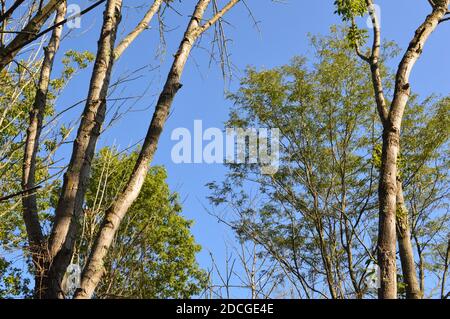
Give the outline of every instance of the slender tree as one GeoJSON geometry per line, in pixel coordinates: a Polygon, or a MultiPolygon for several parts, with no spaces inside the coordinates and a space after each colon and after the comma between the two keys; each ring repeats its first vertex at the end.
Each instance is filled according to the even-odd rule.
{"type": "MultiPolygon", "coordinates": [[[[377,252],[379,265],[381,270],[381,287],[379,291],[379,298],[386,299],[397,299],[396,241],[397,237],[396,225],[397,197],[401,198],[397,188],[397,180],[398,174],[397,161],[400,151],[400,134],[403,115],[411,92],[410,77],[413,67],[421,55],[425,45],[430,36],[449,13],[450,0],[437,0],[429,1],[432,11],[417,29],[398,67],[396,76],[392,101],[389,106],[385,95],[380,67],[381,65],[380,54],[382,45],[381,38],[381,26],[372,0],[335,0],[337,11],[346,21],[350,21],[351,27],[349,37],[358,55],[370,65],[378,112],[383,128],[383,139],[381,169],[379,185],[379,228],[377,252]],[[368,54],[364,53],[360,47],[364,36],[362,31],[357,28],[355,20],[356,16],[364,14],[369,11],[373,26],[373,39],[372,48],[368,54]]],[[[405,277],[409,291],[408,295],[412,298],[420,298],[420,292],[418,288],[411,254],[404,250],[401,254],[403,263],[408,259],[407,264],[402,268],[409,273],[405,277]]],[[[400,249],[406,248],[403,241],[400,249]]],[[[403,238],[407,234],[403,233],[399,238],[403,238]]]]}
{"type": "MultiPolygon", "coordinates": [[[[34,105],[30,113],[30,122],[27,131],[23,164],[22,181],[22,187],[25,192],[22,197],[23,207],[23,215],[28,235],[30,247],[37,273],[35,281],[36,287],[41,287],[42,283],[43,260],[44,238],[41,228],[38,215],[37,197],[35,191],[26,192],[35,188],[36,163],[37,155],[39,148],[39,141],[42,129],[43,121],[47,105],[47,96],[49,88],[51,72],[53,67],[55,56],[58,50],[60,42],[62,30],[62,26],[54,29],[50,39],[48,45],[44,50],[44,58],[42,64],[34,105]]],[[[57,9],[54,24],[61,22],[65,17],[66,13],[66,3],[64,0],[57,9]]]]}
{"type": "Polygon", "coordinates": [[[170,70],[165,84],[155,108],[154,114],[141,150],[131,175],[124,189],[105,214],[103,222],[82,275],[81,285],[75,294],[75,298],[91,298],[98,284],[103,272],[104,259],[126,213],[138,196],[144,182],[144,178],[157,147],[158,141],[168,116],[173,101],[177,92],[181,87],[180,79],[192,48],[198,38],[228,12],[240,0],[232,0],[210,19],[202,24],[204,14],[211,0],[199,0],[193,13],[170,70]]]}
{"type": "Polygon", "coordinates": [[[76,226],[80,217],[84,194],[91,161],[95,150],[95,146],[106,111],[106,96],[111,75],[114,58],[114,48],[118,26],[120,24],[122,0],[109,0],[106,4],[96,59],[92,75],[85,108],[76,138],[74,142],[72,156],[67,170],[64,176],[64,181],[55,214],[55,219],[48,245],[48,262],[50,266],[46,273],[47,281],[44,294],[47,298],[62,297],[60,284],[66,269],[70,261],[77,230],[76,226]]]}
{"type": "Polygon", "coordinates": [[[134,30],[121,42],[116,51],[115,45],[118,27],[121,19],[122,0],[109,0],[106,4],[103,23],[95,62],[85,107],[74,144],[72,155],[64,180],[55,214],[55,219],[46,251],[45,263],[42,267],[44,271],[44,283],[40,285],[38,295],[48,298],[64,297],[61,288],[61,282],[72,255],[76,238],[78,233],[79,224],[86,187],[89,178],[91,162],[106,112],[106,100],[114,61],[120,57],[125,50],[145,29],[145,25],[149,23],[162,4],[163,0],[155,0],[142,20],[134,30]]]}
{"type": "Polygon", "coordinates": [[[365,283],[368,267],[372,262],[375,191],[374,187],[376,175],[371,157],[375,134],[373,126],[374,118],[370,79],[366,77],[365,66],[345,45],[343,32],[334,29],[331,36],[313,37],[311,41],[316,59],[308,62],[304,57],[295,57],[291,63],[274,69],[257,71],[250,68],[241,83],[239,91],[229,96],[234,104],[227,127],[259,127],[280,129],[280,158],[278,171],[272,175],[262,175],[258,165],[230,164],[228,177],[223,184],[214,183],[209,185],[212,191],[211,199],[214,204],[229,208],[231,217],[225,221],[235,230],[239,240],[256,241],[261,248],[262,254],[277,261],[286,276],[283,282],[295,287],[295,296],[299,298],[363,298],[369,294],[365,283]],[[260,195],[253,195],[253,190],[260,195]]]}

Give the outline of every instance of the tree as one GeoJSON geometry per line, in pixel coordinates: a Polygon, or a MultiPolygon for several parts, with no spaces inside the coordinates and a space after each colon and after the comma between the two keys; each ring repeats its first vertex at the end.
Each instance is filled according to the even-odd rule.
{"type": "MultiPolygon", "coordinates": [[[[379,228],[377,252],[379,265],[381,270],[381,287],[379,291],[379,297],[383,299],[393,299],[397,297],[396,244],[396,223],[397,197],[402,195],[398,193],[397,179],[398,175],[397,160],[400,150],[400,139],[402,120],[411,92],[411,87],[409,79],[414,66],[421,55],[429,36],[433,33],[440,23],[446,21],[449,13],[449,0],[428,1],[432,7],[432,11],[417,29],[397,69],[392,101],[389,107],[384,88],[382,75],[380,70],[381,66],[380,51],[382,46],[380,22],[375,11],[373,0],[336,0],[335,4],[337,8],[336,12],[351,25],[348,37],[352,46],[360,58],[369,64],[374,88],[374,94],[381,123],[383,124],[383,139],[381,169],[379,185],[379,228]],[[371,16],[373,28],[373,40],[371,49],[367,49],[368,53],[364,52],[361,47],[365,42],[366,33],[358,28],[355,21],[356,17],[363,16],[367,11],[371,16]]],[[[411,280],[408,285],[410,298],[420,298],[420,292],[417,286],[413,267],[403,267],[410,272],[404,277],[411,280]]],[[[409,256],[408,264],[413,265],[411,254],[404,252],[403,257],[409,256]]],[[[403,227],[405,238],[409,229],[403,227]]]]}
{"type": "MultiPolygon", "coordinates": [[[[86,104],[73,148],[72,156],[66,171],[59,201],[55,211],[55,218],[47,248],[41,250],[45,256],[39,256],[40,262],[37,268],[43,269],[38,280],[36,295],[51,298],[62,296],[61,287],[61,282],[72,255],[75,241],[78,231],[78,222],[72,222],[73,217],[80,219],[81,211],[90,171],[90,163],[93,157],[97,140],[103,123],[106,111],[106,99],[108,92],[111,74],[115,60],[119,58],[132,41],[145,29],[145,25],[149,23],[162,4],[163,0],[155,0],[145,17],[138,25],[119,45],[119,49],[115,50],[116,35],[121,18],[122,1],[107,0],[98,48],[86,104]]],[[[37,228],[40,226],[35,223],[37,228]]]]}
{"type": "Polygon", "coordinates": [[[1,257],[0,258],[0,279],[1,277],[0,286],[0,299],[18,297],[23,297],[29,295],[30,293],[28,286],[30,281],[28,278],[24,278],[22,270],[13,266],[12,263],[1,257]]]}
{"type": "MultiPolygon", "coordinates": [[[[53,31],[44,59],[44,64],[40,70],[39,89],[35,98],[29,122],[27,140],[24,146],[22,188],[21,192],[8,195],[4,200],[23,194],[25,221],[34,263],[35,285],[35,295],[39,298],[64,298],[62,282],[73,255],[76,241],[80,231],[79,225],[83,215],[83,206],[91,172],[91,164],[95,154],[95,148],[105,119],[107,100],[114,63],[134,40],[145,30],[152,19],[168,1],[162,0],[154,0],[140,22],[116,46],[116,39],[121,20],[122,0],[99,0],[80,13],[84,14],[105,1],[105,8],[95,61],[85,106],[73,145],[72,155],[65,173],[52,220],[49,227],[50,233],[47,238],[39,219],[36,191],[40,187],[36,177],[39,158],[38,153],[41,148],[40,133],[44,124],[45,113],[44,108],[52,99],[48,91],[53,63],[60,39],[62,26],[68,19],[63,19],[65,1],[54,1],[30,6],[30,14],[35,13],[30,23],[14,37],[2,42],[4,46],[0,52],[0,69],[14,61],[17,53],[24,47],[48,32],[53,31]],[[39,31],[54,11],[58,12],[54,24],[43,31],[39,31]]],[[[211,1],[202,0],[197,3],[194,17],[190,21],[185,37],[180,45],[179,53],[169,74],[168,81],[155,112],[155,117],[159,122],[154,121],[149,131],[149,136],[145,141],[133,173],[129,178],[129,184],[125,184],[120,208],[120,212],[111,212],[123,217],[137,197],[147,174],[147,169],[156,147],[155,132],[158,137],[165,120],[160,121],[166,114],[175,94],[173,82],[178,82],[187,59],[194,43],[202,34],[223,17],[239,0],[232,0],[220,11],[216,3],[213,7],[213,17],[204,24],[201,20],[211,1]]],[[[86,271],[81,284],[89,284],[78,292],[77,296],[92,296],[101,275],[98,268],[92,268],[94,263],[103,263],[109,243],[100,248],[95,244],[86,264],[86,271]],[[89,280],[92,271],[96,277],[94,281],[89,280]]],[[[99,238],[106,235],[112,241],[120,226],[117,222],[111,232],[107,220],[98,233],[99,238]]],[[[4,28],[10,17],[21,3],[8,8],[2,18],[4,28]]],[[[105,216],[105,221],[109,218],[111,210],[118,209],[117,201],[113,201],[105,216]]],[[[96,240],[95,242],[102,246],[102,241],[96,240]]]]}
{"type": "Polygon", "coordinates": [[[330,37],[312,37],[311,42],[317,57],[311,69],[305,58],[294,58],[290,64],[275,69],[259,71],[249,68],[238,92],[229,96],[235,104],[228,123],[228,127],[252,127],[279,128],[281,137],[279,171],[272,175],[262,175],[257,165],[231,165],[228,178],[223,185],[211,184],[213,204],[230,205],[230,210],[237,211],[237,219],[230,221],[240,239],[258,242],[265,253],[278,263],[295,289],[297,297],[314,298],[361,298],[367,294],[365,279],[371,260],[374,243],[373,224],[375,201],[374,183],[376,175],[371,157],[376,139],[371,96],[371,83],[365,74],[364,66],[345,45],[340,31],[335,29],[330,37]],[[260,195],[252,197],[240,187],[255,189],[260,195]]]}
{"type": "Polygon", "coordinates": [[[114,49],[118,27],[121,19],[122,0],[107,0],[105,9],[102,28],[99,39],[97,53],[85,107],[73,147],[72,156],[64,176],[64,180],[55,213],[55,219],[50,236],[48,246],[48,252],[43,267],[47,271],[42,275],[46,278],[37,293],[48,298],[55,298],[61,295],[61,281],[72,256],[74,243],[78,232],[78,222],[72,223],[73,219],[79,220],[81,216],[81,210],[87,185],[91,162],[95,151],[96,141],[100,134],[100,129],[106,113],[106,100],[112,70],[114,62],[114,49]]]}
{"type": "MultiPolygon", "coordinates": [[[[402,227],[406,221],[410,227],[410,237],[416,250],[418,273],[419,288],[422,296],[425,292],[425,277],[430,278],[432,274],[441,279],[441,288],[446,287],[445,278],[445,252],[448,242],[449,229],[448,198],[448,150],[450,101],[448,97],[444,98],[430,97],[420,104],[410,103],[405,113],[403,124],[403,131],[401,136],[403,143],[400,159],[399,173],[400,186],[405,195],[406,200],[402,214],[397,214],[397,220],[401,219],[397,227],[402,227]]],[[[417,100],[416,96],[412,96],[411,101],[417,100]]]]}
{"type": "MultiPolygon", "coordinates": [[[[409,77],[430,35],[442,23],[449,20],[449,0],[429,0],[432,11],[417,30],[394,75],[386,66],[386,60],[398,51],[392,43],[382,41],[380,24],[372,0],[335,0],[336,11],[348,25],[344,31],[335,27],[328,37],[312,37],[311,44],[316,55],[314,61],[299,56],[283,67],[260,71],[249,67],[239,90],[228,97],[235,103],[228,124],[240,128],[247,126],[280,128],[282,137],[280,170],[269,174],[257,165],[242,166],[230,164],[230,171],[223,184],[211,183],[211,201],[218,205],[229,205],[236,218],[217,217],[235,230],[240,246],[238,253],[241,273],[236,275],[234,260],[219,285],[209,287],[212,294],[229,296],[230,278],[235,275],[241,289],[248,289],[251,297],[362,298],[367,297],[394,298],[449,297],[448,271],[450,263],[448,196],[448,97],[430,97],[422,101],[412,93],[409,77]],[[357,26],[356,19],[368,13],[373,23],[372,42],[367,46],[368,33],[357,26]],[[377,264],[381,267],[381,289],[377,292],[366,280],[375,273],[377,264]],[[397,272],[396,241],[402,273],[397,272]]],[[[193,9],[158,98],[142,146],[129,153],[106,148],[99,153],[95,150],[117,101],[131,100],[135,97],[112,97],[114,90],[125,82],[122,77],[114,83],[114,69],[126,50],[157,18],[162,40],[166,31],[163,18],[175,9],[171,0],[150,0],[140,21],[133,22],[129,31],[121,18],[127,3],[122,0],[95,0],[79,14],[84,14],[103,4],[104,10],[95,54],[74,51],[59,52],[60,42],[69,40],[63,26],[74,17],[66,17],[66,0],[0,1],[0,193],[0,297],[30,296],[33,277],[35,298],[191,297],[204,288],[205,278],[194,259],[198,248],[189,231],[191,223],[183,218],[178,200],[168,189],[164,168],[150,167],[175,99],[182,86],[183,73],[193,51],[213,28],[212,50],[217,49],[223,72],[228,62],[227,41],[224,31],[225,16],[240,0],[197,0],[191,4],[193,9]],[[85,68],[94,61],[86,98],[54,114],[59,95],[78,69],[85,68]],[[85,108],[68,124],[57,123],[61,115],[80,104],[85,108]],[[82,267],[80,282],[75,289],[68,289],[68,275],[78,264],[82,267]],[[62,144],[69,144],[69,158],[58,163],[55,153],[62,144]],[[20,269],[14,262],[15,257],[25,261],[20,269]]],[[[240,155],[251,157],[250,149],[240,155]]]]}
{"type": "MultiPolygon", "coordinates": [[[[373,296],[376,292],[366,283],[375,263],[377,218],[376,181],[381,173],[381,151],[380,138],[383,130],[378,123],[374,109],[372,80],[366,76],[365,62],[359,60],[345,38],[346,31],[333,28],[332,36],[311,38],[316,58],[311,64],[303,58],[295,58],[290,64],[275,69],[258,71],[249,68],[238,92],[230,95],[234,107],[227,125],[231,127],[248,127],[281,128],[280,167],[276,174],[263,175],[258,166],[230,164],[227,179],[222,184],[210,183],[212,204],[227,207],[226,214],[235,213],[230,217],[216,216],[236,231],[238,239],[258,243],[262,255],[270,256],[286,275],[284,284],[293,286],[298,297],[361,298],[373,296]]],[[[428,234],[421,242],[435,240],[448,235],[448,214],[439,210],[448,198],[445,147],[448,140],[448,124],[442,120],[448,110],[448,99],[427,99],[421,104],[414,98],[409,101],[402,138],[408,142],[400,156],[400,175],[405,191],[404,210],[427,210],[427,214],[420,213],[421,223],[413,222],[413,233],[428,234]],[[417,195],[427,188],[419,202],[417,195]],[[436,182],[429,184],[429,177],[436,182]],[[430,169],[435,172],[431,178],[430,169]]],[[[383,61],[397,50],[394,45],[385,45],[389,50],[383,53],[383,61]]],[[[439,241],[444,260],[447,241],[439,241]]],[[[445,267],[436,266],[435,273],[445,272],[445,267]]],[[[388,70],[381,64],[381,74],[388,74],[388,70]]],[[[430,246],[426,251],[437,257],[430,246]]]]}
{"type": "MultiPolygon", "coordinates": [[[[34,190],[36,182],[36,159],[39,149],[39,142],[48,101],[47,97],[50,84],[50,77],[54,62],[56,53],[59,48],[62,30],[62,26],[54,29],[50,39],[48,45],[44,50],[44,57],[40,71],[40,75],[33,106],[30,112],[30,117],[24,149],[24,155],[22,169],[22,189],[25,193],[22,195],[23,217],[27,230],[29,241],[29,245],[33,258],[33,262],[37,268],[42,265],[43,250],[45,238],[41,228],[38,214],[37,197],[34,190]]],[[[55,23],[56,24],[62,21],[66,14],[67,5],[64,0],[58,7],[56,12],[55,23]]],[[[35,280],[37,286],[41,286],[41,277],[38,271],[35,280]]]]}
{"type": "Polygon", "coordinates": [[[193,46],[199,37],[226,14],[229,10],[237,4],[240,0],[232,0],[219,11],[217,11],[213,17],[202,24],[202,19],[211,0],[199,0],[196,6],[174,59],[173,63],[168,74],[166,82],[160,95],[146,136],[132,173],[123,190],[105,214],[101,229],[96,239],[88,261],[82,275],[81,286],[76,292],[75,297],[81,299],[91,297],[102,276],[101,270],[109,248],[117,231],[126,213],[138,196],[143,184],[147,168],[153,157],[162,131],[177,91],[181,88],[181,76],[193,46]]]}
{"type": "MultiPolygon", "coordinates": [[[[0,183],[0,216],[1,220],[0,227],[1,254],[16,256],[21,254],[27,261],[36,258],[36,247],[30,239],[24,217],[29,212],[25,207],[32,199],[36,214],[34,217],[44,230],[47,227],[51,216],[49,200],[52,190],[58,184],[50,172],[55,166],[54,153],[67,138],[69,129],[62,125],[41,136],[39,146],[35,149],[26,147],[28,141],[30,122],[38,124],[38,117],[50,118],[55,116],[55,103],[60,92],[80,69],[86,68],[92,59],[90,52],[82,52],[68,51],[62,57],[62,72],[50,80],[46,84],[35,82],[42,73],[45,58],[18,61],[17,67],[2,71],[0,77],[1,96],[0,103],[1,112],[0,125],[0,173],[2,177],[0,183]],[[33,157],[34,166],[32,170],[24,164],[26,148],[33,157]],[[22,173],[25,167],[28,172],[32,171],[33,177],[28,173],[28,185],[24,185],[22,173]],[[46,96],[44,105],[38,103],[36,98],[44,95],[43,89],[46,96]]],[[[9,275],[5,275],[4,279],[18,287],[18,283],[22,281],[21,285],[28,289],[7,289],[4,296],[12,296],[14,291],[19,296],[28,296],[29,288],[22,280],[30,281],[23,269],[19,269],[10,258],[6,257],[2,259],[3,270],[8,269],[9,275]]],[[[36,263],[30,262],[27,266],[31,274],[37,274],[36,263]]],[[[45,125],[52,124],[50,119],[45,125]]],[[[33,127],[38,128],[41,124],[33,127]]],[[[37,131],[30,133],[34,135],[37,131]]]]}
{"type": "MultiPolygon", "coordinates": [[[[45,6],[39,5],[33,5],[31,14],[35,13],[33,17],[28,21],[26,21],[25,25],[22,29],[17,31],[17,35],[6,45],[3,45],[0,51],[0,70],[1,70],[12,61],[21,49],[32,41],[36,39],[36,35],[40,30],[47,20],[57,9],[60,5],[66,2],[66,0],[50,0],[45,6]]],[[[6,13],[1,17],[0,21],[3,25],[7,25],[7,20],[11,17],[14,12],[25,0],[21,0],[12,5],[6,13]]]]}

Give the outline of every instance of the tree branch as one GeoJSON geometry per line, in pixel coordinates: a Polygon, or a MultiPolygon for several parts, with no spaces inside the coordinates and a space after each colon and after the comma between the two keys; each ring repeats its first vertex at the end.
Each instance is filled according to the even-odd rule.
{"type": "Polygon", "coordinates": [[[134,40],[146,29],[148,28],[150,22],[155,14],[160,8],[164,0],[155,0],[154,2],[142,19],[134,29],[125,37],[122,40],[117,46],[114,51],[114,58],[117,60],[134,40]]]}
{"type": "Polygon", "coordinates": [[[0,16],[0,23],[1,23],[5,20],[9,19],[10,17],[14,12],[25,0],[16,0],[9,9],[0,16]]]}
{"type": "Polygon", "coordinates": [[[37,190],[41,188],[43,186],[35,186],[35,187],[17,192],[3,197],[0,197],[0,202],[3,202],[13,198],[16,197],[26,194],[31,194],[29,193],[37,190]]]}
{"type": "Polygon", "coordinates": [[[87,13],[107,0],[100,0],[90,6],[82,11],[81,11],[79,15],[69,17],[55,24],[41,32],[39,31],[49,17],[64,0],[52,0],[43,8],[42,8],[17,36],[4,48],[0,52],[0,70],[1,70],[12,61],[15,56],[22,48],[55,29],[74,19],[87,13]]]}
{"type": "Polygon", "coordinates": [[[232,8],[241,0],[231,0],[223,9],[218,12],[208,21],[200,27],[199,27],[198,31],[198,35],[200,35],[206,31],[207,30],[220,19],[232,8]]]}
{"type": "Polygon", "coordinates": [[[368,61],[370,65],[373,85],[375,93],[375,97],[378,111],[380,119],[383,124],[387,121],[388,117],[388,110],[384,92],[381,73],[380,68],[380,59],[381,37],[381,31],[380,22],[375,11],[374,5],[372,0],[366,0],[366,5],[367,5],[372,22],[373,26],[373,38],[372,51],[368,61]]]}

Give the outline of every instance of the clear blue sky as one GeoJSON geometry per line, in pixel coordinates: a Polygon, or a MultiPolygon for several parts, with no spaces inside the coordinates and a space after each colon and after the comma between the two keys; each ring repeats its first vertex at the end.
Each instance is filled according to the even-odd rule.
{"type": "MultiPolygon", "coordinates": [[[[182,198],[185,216],[195,221],[193,233],[203,249],[198,258],[202,267],[210,266],[208,251],[213,251],[219,263],[223,262],[225,251],[224,241],[232,239],[232,235],[205,212],[203,205],[210,206],[205,198],[208,192],[204,185],[208,182],[222,179],[226,171],[222,165],[172,164],[170,152],[174,143],[169,139],[173,129],[179,127],[193,128],[193,120],[202,119],[205,126],[223,128],[223,124],[227,119],[230,102],[224,99],[225,86],[219,67],[213,64],[210,68],[207,53],[202,49],[195,49],[182,78],[183,87],[176,98],[171,116],[162,135],[154,162],[168,167],[170,189],[178,192],[182,198]]],[[[259,24],[260,32],[256,30],[246,8],[240,3],[225,19],[231,24],[225,28],[228,36],[232,41],[228,43],[232,62],[236,68],[231,88],[236,88],[245,67],[251,65],[260,68],[269,68],[287,63],[294,55],[310,55],[307,34],[327,34],[330,25],[340,23],[334,13],[333,0],[284,0],[278,3],[267,0],[246,0],[259,24]]],[[[100,146],[115,144],[123,148],[140,140],[144,136],[151,118],[156,98],[192,10],[195,0],[183,0],[181,4],[175,1],[173,5],[182,16],[172,11],[167,11],[166,24],[171,31],[166,36],[167,48],[162,60],[154,57],[160,44],[156,24],[133,44],[116,66],[114,76],[115,81],[125,73],[147,64],[158,65],[163,62],[160,69],[150,72],[139,72],[143,77],[123,85],[114,92],[114,98],[139,95],[149,86],[145,97],[136,103],[135,109],[151,108],[144,111],[128,113],[101,137],[100,146]]],[[[433,93],[448,94],[450,90],[448,79],[450,72],[450,22],[440,26],[438,31],[432,36],[425,49],[422,57],[415,68],[412,77],[413,89],[424,96],[433,93]]],[[[395,40],[403,50],[416,29],[430,9],[427,0],[380,0],[376,1],[382,8],[382,30],[384,39],[395,40]]],[[[74,31],[62,46],[62,52],[71,49],[95,51],[103,7],[83,17],[81,29],[74,31]]],[[[56,104],[59,110],[85,98],[91,69],[79,73],[56,104]]],[[[143,15],[143,10],[137,10],[129,7],[145,4],[148,0],[124,0],[125,8],[122,26],[128,30],[143,15]]],[[[72,119],[81,112],[82,105],[65,116],[63,120],[72,119]]],[[[58,155],[68,160],[68,149],[64,148],[58,155]]],[[[210,37],[203,37],[202,46],[208,49],[210,37]]],[[[89,1],[78,1],[85,7],[89,1]]]]}

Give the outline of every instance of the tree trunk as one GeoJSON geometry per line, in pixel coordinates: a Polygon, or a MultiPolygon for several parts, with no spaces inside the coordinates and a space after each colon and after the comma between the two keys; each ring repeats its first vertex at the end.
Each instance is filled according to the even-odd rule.
{"type": "Polygon", "coordinates": [[[128,47],[146,28],[155,14],[162,5],[163,0],[155,0],[143,18],[133,30],[115,47],[118,26],[120,22],[122,1],[115,0],[107,2],[97,55],[84,114],[75,143],[71,161],[65,177],[62,194],[59,200],[56,212],[57,217],[50,242],[50,258],[54,258],[49,274],[53,281],[51,285],[54,292],[47,296],[48,298],[64,297],[58,288],[71,258],[78,233],[79,223],[82,213],[82,206],[91,168],[91,162],[95,152],[95,148],[106,113],[106,100],[114,61],[118,59],[128,47]]]}
{"type": "Polygon", "coordinates": [[[410,232],[408,212],[404,202],[402,182],[398,179],[397,184],[397,211],[396,215],[397,231],[397,236],[399,247],[399,252],[404,280],[406,287],[406,295],[407,299],[422,299],[422,293],[418,282],[412,245],[410,232]]]}
{"type": "Polygon", "coordinates": [[[205,11],[211,0],[199,0],[177,52],[163,89],[159,97],[149,129],[145,138],[143,146],[131,175],[125,188],[105,214],[105,217],[82,275],[81,286],[75,294],[75,298],[80,299],[91,298],[100,280],[103,273],[104,263],[104,259],[123,218],[127,211],[138,196],[148,171],[148,166],[152,159],[156,150],[159,138],[161,134],[175,96],[178,91],[181,87],[180,80],[186,63],[192,48],[198,37],[235,5],[240,0],[232,0],[219,12],[210,20],[202,26],[201,23],[205,11]]]}
{"type": "Polygon", "coordinates": [[[423,252],[421,245],[417,237],[418,236],[413,236],[414,238],[416,248],[418,256],[419,261],[418,262],[419,280],[420,290],[423,291],[425,290],[425,278],[424,274],[425,268],[424,262],[425,263],[424,259],[423,252]]]}
{"type": "Polygon", "coordinates": [[[397,279],[396,256],[396,201],[397,187],[396,183],[397,169],[396,163],[399,147],[399,130],[385,128],[383,135],[383,142],[382,163],[379,187],[379,204],[380,202],[379,219],[378,252],[378,261],[381,272],[381,287],[379,293],[379,299],[393,299],[397,298],[397,279]]]}
{"type": "Polygon", "coordinates": [[[54,224],[49,242],[49,259],[51,266],[48,272],[48,278],[46,298],[64,298],[60,285],[66,269],[71,259],[74,245],[78,231],[78,224],[82,211],[82,206],[91,168],[91,162],[95,152],[96,145],[106,113],[106,100],[114,59],[114,48],[118,27],[121,17],[122,0],[107,0],[102,28],[98,45],[98,49],[90,84],[86,104],[73,148],[72,156],[67,170],[64,176],[64,180],[56,210],[54,224]]]}
{"type": "Polygon", "coordinates": [[[381,271],[381,287],[379,291],[379,298],[384,299],[392,299],[397,298],[396,239],[396,219],[397,171],[397,157],[399,152],[400,140],[400,132],[404,111],[410,95],[410,85],[409,80],[411,72],[415,64],[422,53],[424,46],[432,32],[435,30],[441,20],[447,12],[450,0],[441,0],[434,5],[432,14],[428,15],[423,24],[417,29],[414,37],[410,43],[408,48],[400,63],[396,77],[394,96],[389,113],[388,119],[384,122],[381,170],[379,188],[379,223],[378,246],[378,261],[381,271]]]}
{"type": "MultiPolygon", "coordinates": [[[[39,81],[33,106],[30,112],[30,118],[25,145],[22,175],[22,189],[25,191],[30,190],[35,188],[36,159],[39,148],[39,142],[45,110],[47,103],[47,95],[50,81],[50,77],[54,62],[55,55],[59,47],[63,27],[61,26],[54,29],[50,39],[48,45],[44,50],[44,57],[41,68],[39,81]]],[[[31,251],[36,272],[35,277],[35,296],[40,298],[41,294],[43,269],[44,265],[43,260],[43,250],[44,238],[40,224],[38,214],[37,200],[35,192],[29,192],[22,195],[23,215],[24,219],[31,251]]],[[[66,11],[66,2],[64,1],[58,6],[54,24],[58,23],[65,19],[66,11]]]]}

